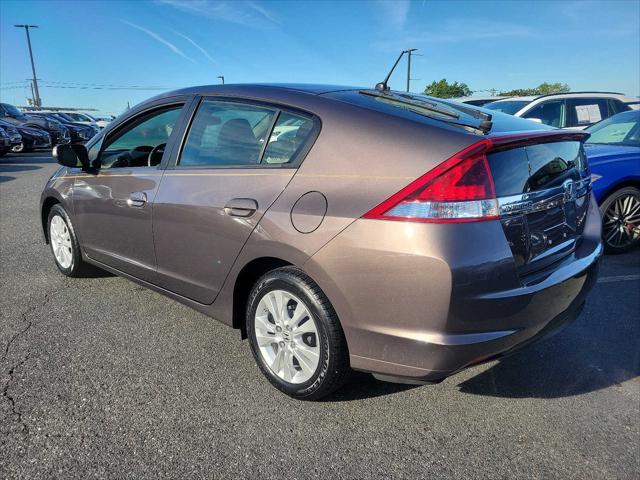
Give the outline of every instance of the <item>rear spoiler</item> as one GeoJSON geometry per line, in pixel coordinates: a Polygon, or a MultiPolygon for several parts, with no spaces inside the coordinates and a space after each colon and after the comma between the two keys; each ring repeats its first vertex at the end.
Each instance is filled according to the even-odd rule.
{"type": "Polygon", "coordinates": [[[569,141],[585,142],[590,136],[589,132],[581,131],[557,130],[552,130],[548,131],[543,131],[524,133],[517,133],[512,135],[489,137],[485,140],[489,143],[487,150],[496,151],[509,149],[536,144],[569,141]]]}

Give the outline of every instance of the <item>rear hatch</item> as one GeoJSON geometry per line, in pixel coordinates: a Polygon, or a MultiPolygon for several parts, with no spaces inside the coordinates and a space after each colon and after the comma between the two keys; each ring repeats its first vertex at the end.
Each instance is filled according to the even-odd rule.
{"type": "Polygon", "coordinates": [[[552,131],[536,136],[494,138],[487,158],[494,182],[500,210],[500,219],[521,278],[546,268],[572,254],[580,243],[583,234],[591,190],[590,177],[582,143],[589,136],[583,132],[552,131]]]}

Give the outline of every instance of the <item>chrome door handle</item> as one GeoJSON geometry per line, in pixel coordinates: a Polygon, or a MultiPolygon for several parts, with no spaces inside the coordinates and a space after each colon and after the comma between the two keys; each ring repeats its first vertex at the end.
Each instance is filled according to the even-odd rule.
{"type": "Polygon", "coordinates": [[[131,207],[137,208],[141,208],[146,204],[147,200],[146,193],[142,192],[132,192],[127,200],[127,205],[131,207]]]}
{"type": "Polygon", "coordinates": [[[256,212],[258,208],[258,204],[256,200],[247,198],[236,198],[231,200],[225,205],[224,210],[227,215],[241,217],[250,217],[256,212]]]}

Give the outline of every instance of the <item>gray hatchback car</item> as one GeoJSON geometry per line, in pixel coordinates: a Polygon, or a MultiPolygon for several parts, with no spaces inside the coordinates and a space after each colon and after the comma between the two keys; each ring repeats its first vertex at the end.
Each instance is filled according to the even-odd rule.
{"type": "Polygon", "coordinates": [[[383,380],[413,383],[437,382],[464,368],[500,356],[541,337],[577,317],[596,276],[601,251],[600,220],[582,144],[589,134],[558,130],[488,110],[422,96],[376,89],[304,85],[225,85],[188,88],[158,96],[126,112],[85,145],[58,146],[55,155],[61,165],[45,186],[41,201],[41,224],[59,270],[68,276],[80,276],[93,264],[164,294],[240,330],[243,338],[248,338],[258,366],[271,384],[296,398],[319,399],[341,386],[352,369],[368,372],[383,380]]]}

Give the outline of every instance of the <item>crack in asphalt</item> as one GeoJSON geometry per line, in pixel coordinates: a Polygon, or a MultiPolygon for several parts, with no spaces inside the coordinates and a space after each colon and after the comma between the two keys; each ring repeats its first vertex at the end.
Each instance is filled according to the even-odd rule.
{"type": "MultiPolygon", "coordinates": [[[[22,412],[17,408],[15,399],[9,392],[10,386],[14,379],[14,374],[17,368],[25,364],[30,357],[31,351],[27,347],[27,352],[21,360],[11,366],[7,373],[8,378],[2,388],[2,392],[0,396],[7,399],[9,404],[11,413],[21,426],[21,431],[25,434],[29,432],[28,425],[24,422],[22,412]]],[[[60,290],[46,293],[42,302],[31,306],[20,314],[23,320],[28,325],[12,336],[5,346],[3,355],[1,361],[4,362],[7,358],[11,347],[17,339],[25,335],[36,323],[28,318],[37,310],[46,306],[49,302],[52,296],[59,292],[60,290]]]]}
{"type": "Polygon", "coordinates": [[[9,377],[4,386],[2,392],[2,396],[8,400],[10,406],[11,412],[21,426],[21,431],[25,434],[29,432],[28,426],[23,420],[22,416],[22,412],[17,408],[15,400],[12,395],[10,395],[8,391],[14,375],[15,369],[20,367],[28,360],[30,356],[30,352],[28,352],[24,358],[20,361],[11,367],[11,368],[8,372],[9,377]]]}

